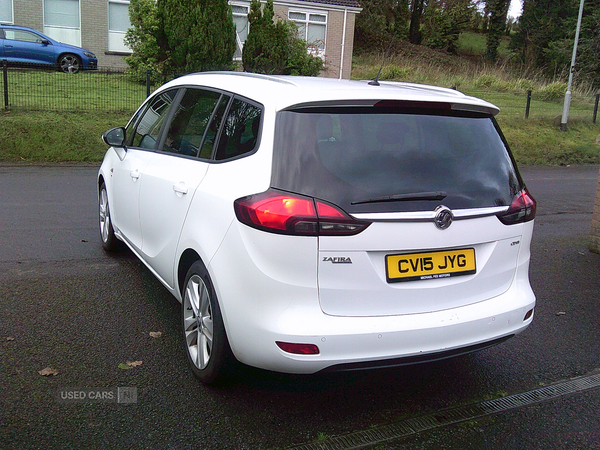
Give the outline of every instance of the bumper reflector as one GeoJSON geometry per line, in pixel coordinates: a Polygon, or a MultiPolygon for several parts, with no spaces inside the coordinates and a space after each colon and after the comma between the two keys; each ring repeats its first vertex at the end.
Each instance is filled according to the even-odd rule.
{"type": "Polygon", "coordinates": [[[319,349],[316,345],[312,344],[300,343],[291,343],[276,341],[277,346],[285,352],[293,354],[308,355],[316,355],[320,353],[319,349]]]}

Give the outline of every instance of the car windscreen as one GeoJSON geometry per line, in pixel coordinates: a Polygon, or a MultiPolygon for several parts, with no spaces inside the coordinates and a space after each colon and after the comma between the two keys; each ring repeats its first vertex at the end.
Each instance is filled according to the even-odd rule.
{"type": "Polygon", "coordinates": [[[322,199],[333,203],[352,213],[362,212],[429,211],[442,204],[452,209],[463,209],[502,206],[508,206],[522,186],[508,150],[492,117],[488,115],[456,111],[415,108],[347,107],[324,108],[320,107],[283,111],[277,115],[272,182],[273,187],[322,199]]]}

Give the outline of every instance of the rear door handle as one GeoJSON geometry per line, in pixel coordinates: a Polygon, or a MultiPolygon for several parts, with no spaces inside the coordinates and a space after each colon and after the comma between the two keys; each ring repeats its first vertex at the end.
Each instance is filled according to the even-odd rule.
{"type": "Polygon", "coordinates": [[[184,182],[180,182],[180,183],[173,185],[173,189],[176,193],[184,195],[188,193],[188,189],[184,182]]]}

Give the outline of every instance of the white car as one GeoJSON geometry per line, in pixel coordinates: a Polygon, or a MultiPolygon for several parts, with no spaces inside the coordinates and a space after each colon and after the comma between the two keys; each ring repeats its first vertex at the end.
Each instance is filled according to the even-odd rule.
{"type": "Polygon", "coordinates": [[[535,298],[527,276],[536,203],[528,192],[494,118],[498,107],[450,89],[394,82],[367,82],[222,72],[187,75],[165,84],[146,100],[126,126],[106,131],[103,139],[110,145],[98,174],[100,231],[104,248],[112,252],[123,241],[182,304],[182,329],[192,370],[205,383],[214,382],[231,359],[263,369],[297,374],[410,364],[454,356],[495,345],[523,331],[533,320],[535,298]]]}

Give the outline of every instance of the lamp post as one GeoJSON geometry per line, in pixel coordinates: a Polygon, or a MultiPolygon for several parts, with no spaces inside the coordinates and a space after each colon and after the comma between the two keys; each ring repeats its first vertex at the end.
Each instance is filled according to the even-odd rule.
{"type": "Polygon", "coordinates": [[[571,64],[570,69],[568,84],[567,90],[565,96],[563,110],[560,127],[561,131],[567,131],[567,122],[568,118],[571,99],[571,90],[573,74],[575,67],[576,55],[581,25],[582,17],[583,12],[584,0],[580,0],[580,5],[577,25],[571,64]]]}

